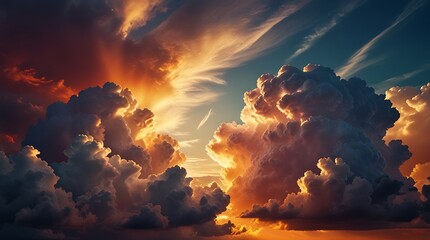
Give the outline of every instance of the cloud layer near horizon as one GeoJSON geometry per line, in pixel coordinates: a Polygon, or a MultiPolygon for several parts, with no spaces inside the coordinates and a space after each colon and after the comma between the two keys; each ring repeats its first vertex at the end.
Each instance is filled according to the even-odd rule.
{"type": "Polygon", "coordinates": [[[245,211],[242,216],[274,221],[285,220],[291,229],[334,229],[357,228],[358,220],[366,219],[358,224],[359,228],[370,228],[375,221],[382,227],[395,226],[397,222],[410,223],[426,214],[418,192],[413,186],[415,181],[405,178],[400,172],[398,167],[411,157],[408,147],[398,140],[385,143],[383,138],[399,117],[399,113],[384,96],[375,94],[373,89],[366,86],[366,82],[357,78],[342,81],[331,69],[316,65],[306,65],[303,71],[291,66],[283,66],[276,75],[264,74],[257,81],[257,88],[244,94],[245,106],[241,114],[243,124],[229,123],[222,124],[215,133],[214,138],[207,146],[208,153],[225,168],[223,172],[224,177],[232,183],[228,192],[232,198],[233,209],[245,211]]]}
{"type": "Polygon", "coordinates": [[[217,215],[225,210],[231,199],[216,184],[206,187],[190,187],[191,178],[186,177],[186,170],[176,165],[186,160],[184,155],[178,151],[178,142],[167,135],[161,135],[154,132],[152,111],[137,108],[137,101],[128,89],[124,89],[113,83],[107,83],[102,87],[93,87],[82,91],[77,95],[72,96],[67,103],[58,102],[49,106],[44,120],[39,121],[29,132],[25,140],[26,146],[15,155],[7,156],[0,151],[0,236],[7,238],[15,238],[26,233],[22,238],[30,239],[39,237],[46,239],[62,236],[69,237],[86,237],[84,229],[96,229],[101,226],[107,231],[126,231],[126,229],[163,229],[175,227],[189,226],[194,229],[190,234],[199,234],[201,228],[210,229],[215,234],[231,234],[234,225],[230,223],[223,225],[216,225],[214,221],[217,215]]]}

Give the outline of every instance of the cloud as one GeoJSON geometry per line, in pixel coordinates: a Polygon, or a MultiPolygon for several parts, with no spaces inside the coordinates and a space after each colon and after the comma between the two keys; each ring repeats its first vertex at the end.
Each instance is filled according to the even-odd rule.
{"type": "Polygon", "coordinates": [[[341,9],[341,11],[334,15],[329,21],[322,25],[314,29],[313,33],[307,36],[306,36],[304,41],[301,45],[285,62],[290,62],[295,58],[303,53],[309,49],[321,38],[340,22],[343,17],[360,6],[365,1],[352,1],[341,9]]]}
{"type": "Polygon", "coordinates": [[[177,94],[167,101],[158,101],[158,104],[150,108],[163,120],[159,125],[159,129],[175,130],[179,124],[185,123],[186,115],[190,108],[211,102],[218,98],[219,94],[207,87],[205,83],[225,84],[224,80],[220,77],[225,69],[237,66],[261,54],[280,43],[284,39],[297,32],[304,23],[290,24],[286,33],[283,29],[273,30],[276,26],[304,7],[309,1],[294,1],[286,3],[275,9],[260,1],[251,0],[246,3],[224,1],[195,1],[187,2],[171,14],[165,21],[152,31],[150,35],[168,44],[173,38],[178,50],[181,54],[179,63],[170,73],[173,88],[177,90],[177,94]],[[176,108],[171,106],[174,101],[176,108]]]}
{"type": "Polygon", "coordinates": [[[148,192],[151,194],[150,201],[155,204],[162,206],[162,211],[169,219],[169,226],[177,226],[199,224],[213,220],[217,215],[226,210],[226,208],[230,201],[230,197],[223,192],[215,183],[208,187],[203,187],[192,189],[189,185],[192,179],[190,178],[185,178],[186,174],[186,170],[177,166],[167,170],[156,178],[151,181],[148,185],[148,192]]]}
{"type": "Polygon", "coordinates": [[[380,205],[375,203],[385,202],[388,196],[394,194],[399,194],[398,191],[402,185],[400,182],[391,187],[396,182],[384,182],[381,181],[377,184],[382,184],[379,191],[385,191],[378,194],[370,182],[353,174],[348,165],[344,163],[342,159],[338,158],[334,160],[327,158],[323,158],[318,161],[317,165],[321,172],[319,175],[309,171],[305,172],[303,177],[296,181],[301,190],[297,193],[291,193],[287,195],[284,201],[280,203],[275,200],[271,200],[263,206],[255,205],[252,210],[243,213],[241,217],[250,218],[258,218],[266,220],[275,220],[298,219],[302,221],[298,224],[294,222],[288,227],[302,229],[314,229],[312,221],[318,222],[318,229],[342,229],[373,228],[372,224],[368,223],[376,220],[383,221],[410,221],[419,215],[419,205],[415,202],[411,202],[389,205],[384,204],[380,205]],[[351,223],[347,221],[353,219],[357,219],[360,221],[351,223]],[[383,193],[384,199],[379,199],[377,196],[383,193]],[[356,224],[360,224],[359,228],[356,224]]]}
{"type": "Polygon", "coordinates": [[[203,118],[198,125],[197,128],[198,129],[204,125],[208,120],[212,114],[212,107],[209,111],[203,118]]]}
{"type": "Polygon", "coordinates": [[[188,140],[180,141],[179,144],[181,148],[189,148],[193,146],[194,144],[199,142],[201,140],[199,139],[192,139],[188,140]]]}
{"type": "Polygon", "coordinates": [[[427,163],[417,163],[414,167],[410,175],[414,180],[415,182],[415,187],[419,190],[421,191],[422,190],[424,185],[430,185],[430,178],[429,180],[430,174],[430,162],[425,162],[427,163]]]}
{"type": "Polygon", "coordinates": [[[58,102],[48,106],[45,119],[40,121],[30,128],[24,140],[24,144],[33,146],[41,151],[41,157],[49,162],[61,162],[65,160],[69,153],[63,154],[64,150],[72,144],[72,140],[79,134],[85,134],[90,135],[99,141],[103,141],[111,150],[113,154],[118,154],[128,159],[134,159],[142,168],[142,176],[146,176],[150,173],[160,173],[169,166],[173,166],[183,162],[185,158],[184,154],[178,151],[179,145],[176,140],[167,135],[157,134],[154,129],[153,119],[154,115],[149,109],[139,109],[137,101],[131,92],[113,83],[107,83],[100,87],[93,87],[82,91],[77,95],[72,96],[67,103],[58,102]]]}
{"type": "Polygon", "coordinates": [[[210,237],[211,236],[218,236],[216,237],[228,235],[233,232],[235,225],[229,221],[226,223],[221,225],[217,225],[212,222],[211,222],[204,224],[198,225],[196,228],[198,233],[202,236],[210,237]]]}
{"type": "MultiPolygon", "coordinates": [[[[186,170],[176,165],[184,161],[185,157],[178,149],[178,141],[167,135],[157,134],[154,130],[153,113],[147,109],[138,109],[136,100],[130,91],[112,83],[107,83],[100,87],[90,87],[71,97],[67,103],[58,102],[49,106],[44,120],[40,120],[28,133],[25,142],[38,147],[26,146],[16,155],[8,156],[0,151],[0,216],[2,226],[0,235],[10,238],[17,237],[16,229],[23,227],[23,231],[47,234],[46,238],[57,236],[56,233],[69,237],[75,236],[79,238],[87,237],[80,231],[84,228],[97,232],[100,225],[105,231],[126,232],[132,229],[166,229],[184,227],[192,228],[189,234],[198,234],[197,225],[213,222],[214,228],[218,227],[214,221],[217,215],[225,211],[231,199],[215,184],[205,187],[190,187],[192,178],[188,178],[186,170]],[[51,230],[44,233],[38,230],[51,230]]],[[[227,227],[223,233],[229,234],[227,227]]]]}
{"type": "Polygon", "coordinates": [[[406,7],[399,15],[392,24],[381,32],[358,50],[348,59],[346,64],[337,70],[337,74],[343,78],[347,78],[351,76],[357,72],[375,63],[379,62],[382,58],[371,59],[367,59],[369,51],[373,49],[374,47],[380,40],[382,38],[394,29],[417,10],[424,5],[424,1],[419,0],[410,2],[406,7]]]}
{"type": "Polygon", "coordinates": [[[0,210],[1,220],[1,224],[12,223],[23,226],[41,227],[50,226],[83,226],[85,219],[79,216],[76,206],[72,199],[72,195],[61,189],[56,188],[55,185],[58,179],[53,170],[46,162],[37,157],[39,151],[28,145],[15,155],[8,158],[2,153],[0,158],[3,168],[1,172],[1,193],[0,197],[1,201],[0,210]]]}
{"type": "Polygon", "coordinates": [[[377,92],[383,92],[387,90],[393,86],[411,78],[429,69],[430,67],[430,65],[428,64],[423,66],[422,66],[417,69],[413,71],[408,72],[394,77],[389,78],[375,85],[374,87],[377,92]]]}
{"type": "MultiPolygon", "coordinates": [[[[23,69],[16,67],[3,68],[0,72],[0,83],[2,87],[0,91],[0,104],[3,114],[0,120],[0,135],[3,136],[0,140],[0,150],[8,152],[17,152],[23,139],[23,136],[27,130],[30,124],[35,122],[43,116],[46,106],[52,102],[60,100],[65,100],[74,93],[73,89],[65,85],[63,80],[57,81],[49,80],[44,77],[39,75],[34,69],[23,69]]],[[[0,68],[3,66],[0,63],[0,68]]]]}
{"type": "Polygon", "coordinates": [[[150,205],[148,206],[143,206],[138,214],[134,215],[124,223],[124,226],[129,228],[146,229],[157,229],[166,228],[168,224],[168,219],[161,214],[161,209],[159,205],[158,205],[154,207],[150,205]]]}
{"type": "MultiPolygon", "coordinates": [[[[222,174],[231,186],[228,191],[232,198],[232,208],[237,211],[244,211],[243,217],[254,217],[272,221],[281,220],[286,221],[289,228],[302,229],[336,228],[336,225],[324,224],[328,218],[341,223],[338,228],[350,228],[361,218],[379,222],[389,222],[387,226],[396,222],[408,222],[419,217],[420,207],[419,195],[414,187],[414,181],[403,176],[399,171],[400,165],[409,159],[411,155],[408,148],[400,140],[384,141],[387,129],[391,128],[399,117],[399,113],[383,95],[377,95],[362,79],[352,78],[348,81],[342,79],[329,68],[311,64],[304,67],[303,71],[291,66],[282,66],[276,75],[264,74],[257,81],[257,88],[245,93],[244,97],[245,105],[241,113],[243,124],[225,123],[219,126],[207,148],[208,154],[224,168],[222,174]],[[353,196],[364,198],[355,202],[353,196]]],[[[359,224],[364,228],[372,225],[359,224]]]]}
{"type": "MultiPolygon", "coordinates": [[[[8,152],[18,149],[29,126],[43,116],[48,105],[56,101],[66,101],[70,96],[87,87],[104,83],[107,79],[119,78],[114,73],[122,74],[121,78],[127,78],[146,86],[159,83],[155,83],[154,78],[162,82],[166,73],[159,69],[174,64],[176,55],[172,53],[165,47],[148,37],[137,42],[121,38],[117,34],[118,26],[121,21],[107,1],[55,1],[49,0],[42,2],[18,1],[13,2],[7,1],[0,3],[0,12],[5,13],[2,17],[1,35],[5,36],[0,43],[0,50],[2,54],[0,61],[0,83],[2,87],[1,105],[7,106],[8,112],[8,117],[2,116],[0,120],[7,123],[10,119],[14,119],[14,126],[5,125],[1,132],[14,138],[15,145],[13,150],[2,148],[8,152]],[[127,71],[118,70],[122,64],[127,65],[127,71]],[[109,57],[120,60],[121,64],[111,59],[105,59],[109,57]],[[108,56],[107,52],[116,56],[108,56]],[[18,29],[28,29],[22,32],[18,29]],[[22,111],[17,111],[19,106],[22,111]]],[[[160,96],[170,88],[166,83],[165,91],[157,90],[160,96]]]]}
{"type": "Polygon", "coordinates": [[[7,1],[0,3],[2,18],[0,50],[2,54],[0,61],[0,82],[5,102],[0,104],[6,105],[12,109],[19,104],[9,99],[21,99],[22,105],[26,105],[26,115],[21,117],[15,112],[16,117],[1,117],[0,121],[5,122],[14,118],[16,126],[1,130],[1,135],[14,138],[14,142],[2,140],[1,148],[10,153],[17,151],[28,127],[42,117],[47,106],[56,101],[66,101],[68,97],[87,87],[102,84],[107,81],[116,82],[131,89],[141,105],[149,108],[157,115],[159,132],[174,133],[185,123],[191,108],[214,101],[220,94],[208,87],[207,83],[224,84],[220,76],[224,70],[238,65],[276,45],[299,30],[304,23],[290,25],[288,33],[282,32],[282,37],[274,36],[281,31],[272,29],[306,5],[307,1],[296,1],[287,3],[275,9],[268,4],[253,0],[244,5],[238,2],[224,1],[194,1],[177,4],[161,0],[147,1],[125,0],[103,1],[66,0],[59,2],[54,0],[40,1],[7,1]],[[38,107],[35,111],[31,106],[38,107]]]}
{"type": "Polygon", "coordinates": [[[115,9],[123,19],[121,26],[119,31],[123,38],[126,38],[131,31],[137,28],[145,25],[150,19],[154,17],[156,13],[164,9],[165,0],[152,0],[146,1],[128,0],[123,1],[118,1],[113,3],[116,4],[115,9]]]}
{"type": "Polygon", "coordinates": [[[386,91],[386,96],[401,114],[399,119],[395,122],[394,127],[388,130],[385,140],[389,141],[393,139],[400,139],[408,145],[413,154],[410,160],[404,163],[401,167],[402,173],[409,177],[415,166],[413,177],[418,182],[425,180],[428,177],[418,173],[420,169],[425,167],[429,161],[428,157],[429,153],[426,137],[422,134],[429,131],[430,131],[430,123],[428,119],[430,99],[430,84],[425,84],[421,88],[411,87],[393,87],[386,91]]]}
{"type": "Polygon", "coordinates": [[[423,218],[426,220],[424,221],[430,222],[430,185],[424,185],[422,189],[423,194],[426,199],[426,200],[423,204],[423,213],[424,211],[423,218]]]}

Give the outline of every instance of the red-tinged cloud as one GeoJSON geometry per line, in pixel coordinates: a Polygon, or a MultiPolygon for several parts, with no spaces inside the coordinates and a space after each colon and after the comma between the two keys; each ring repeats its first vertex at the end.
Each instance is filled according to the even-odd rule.
{"type": "MultiPolygon", "coordinates": [[[[0,91],[0,107],[3,113],[0,119],[0,150],[8,152],[17,151],[30,124],[35,122],[43,116],[46,106],[51,103],[59,100],[63,101],[68,99],[74,92],[72,88],[65,86],[63,80],[57,81],[49,80],[42,76],[38,76],[38,73],[33,69],[20,69],[17,67],[12,67],[8,68],[4,68],[0,70],[0,84],[2,87],[0,91]]],[[[4,67],[1,63],[0,67],[4,67]]]]}
{"type": "MultiPolygon", "coordinates": [[[[408,222],[419,217],[422,206],[413,180],[405,178],[399,171],[399,166],[409,159],[411,155],[407,146],[397,139],[387,143],[382,140],[388,130],[399,117],[399,113],[384,96],[375,94],[373,89],[366,86],[366,82],[357,78],[343,80],[330,69],[317,65],[307,65],[303,71],[291,66],[283,66],[276,75],[264,74],[257,81],[257,88],[244,94],[245,106],[240,117],[244,124],[228,123],[222,124],[215,133],[214,138],[207,146],[208,153],[224,167],[223,176],[232,183],[228,192],[231,196],[233,209],[245,211],[241,216],[259,218],[265,220],[286,220],[290,227],[300,229],[336,228],[336,225],[323,225],[324,221],[331,219],[337,222],[339,228],[350,228],[349,223],[359,219],[386,222],[408,222]]],[[[364,229],[371,225],[361,224],[364,229]]]]}
{"type": "Polygon", "coordinates": [[[420,189],[424,183],[428,184],[427,179],[430,175],[430,161],[429,157],[430,151],[428,147],[428,140],[425,133],[430,132],[430,121],[428,117],[430,113],[430,83],[419,88],[413,87],[394,87],[386,91],[387,100],[388,98],[400,113],[400,117],[395,123],[393,128],[389,129],[385,138],[386,140],[397,139],[402,139],[403,142],[408,145],[411,152],[413,153],[410,161],[405,162],[401,167],[402,172],[406,175],[410,175],[414,178],[418,185],[416,186],[420,189]]]}
{"type": "Polygon", "coordinates": [[[149,4],[132,1],[105,1],[101,0],[91,1],[28,1],[24,0],[14,1],[7,0],[0,3],[1,20],[0,33],[3,37],[0,41],[0,74],[1,94],[0,104],[7,112],[8,117],[0,117],[1,125],[0,133],[14,138],[15,145],[4,141],[0,142],[0,148],[8,152],[17,151],[29,126],[43,116],[47,106],[56,101],[66,101],[72,95],[82,89],[109,81],[126,79],[131,88],[139,91],[146,98],[139,101],[147,105],[156,94],[159,100],[168,93],[172,93],[172,88],[167,77],[170,67],[175,65],[177,54],[149,35],[136,41],[121,38],[121,29],[130,27],[122,26],[126,22],[137,24],[145,19],[144,13],[150,14],[152,7],[158,6],[159,1],[149,4]],[[127,15],[133,9],[143,10],[141,17],[127,15]],[[8,123],[13,121],[13,127],[8,123]]]}
{"type": "MultiPolygon", "coordinates": [[[[157,134],[154,130],[153,114],[147,109],[137,108],[137,102],[131,92],[113,83],[107,83],[102,87],[93,87],[82,91],[77,95],[72,96],[67,103],[58,102],[49,106],[45,118],[31,128],[25,139],[26,146],[17,154],[8,157],[0,151],[0,226],[0,235],[6,239],[18,237],[17,230],[45,238],[49,238],[58,234],[68,237],[89,237],[80,230],[101,231],[100,226],[107,231],[119,232],[131,229],[165,229],[187,227],[192,229],[189,236],[198,235],[202,228],[212,229],[213,234],[231,234],[234,224],[217,225],[214,221],[217,215],[225,211],[231,199],[216,184],[206,187],[190,187],[192,178],[186,177],[186,170],[176,165],[186,160],[184,156],[178,149],[178,142],[170,136],[157,134]]],[[[28,240],[33,237],[24,235],[28,240]]]]}
{"type": "MultiPolygon", "coordinates": [[[[140,104],[151,109],[159,118],[158,128],[165,132],[172,133],[185,123],[190,108],[215,100],[218,94],[202,84],[209,82],[219,84],[225,83],[219,77],[224,69],[238,65],[279,42],[271,39],[270,30],[284,19],[302,8],[308,1],[294,1],[282,6],[282,11],[276,11],[260,1],[252,0],[245,6],[239,3],[227,1],[198,1],[184,2],[170,10],[168,1],[104,0],[87,1],[83,0],[46,1],[6,0],[0,3],[1,22],[0,29],[0,78],[1,92],[0,107],[10,109],[11,114],[3,114],[0,118],[1,127],[0,134],[12,137],[14,141],[8,141],[1,137],[0,148],[9,153],[16,152],[29,126],[44,115],[46,106],[56,101],[66,101],[70,95],[90,86],[100,85],[107,81],[116,82],[133,90],[140,104]],[[7,125],[11,118],[15,122],[13,126],[7,125]],[[170,102],[175,102],[176,106],[172,107],[170,102]]],[[[289,36],[301,27],[289,27],[289,34],[282,34],[282,39],[289,36]]]]}

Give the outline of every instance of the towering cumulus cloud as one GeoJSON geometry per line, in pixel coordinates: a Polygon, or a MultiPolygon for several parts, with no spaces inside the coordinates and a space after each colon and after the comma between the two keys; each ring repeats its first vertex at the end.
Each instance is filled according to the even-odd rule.
{"type": "Polygon", "coordinates": [[[398,138],[403,140],[409,147],[413,154],[410,160],[404,163],[401,167],[402,172],[406,175],[411,175],[416,182],[416,186],[420,189],[425,184],[429,184],[428,176],[430,178],[430,157],[429,159],[430,150],[428,146],[428,139],[423,133],[430,132],[430,120],[428,117],[430,113],[430,84],[422,86],[420,89],[413,87],[393,87],[386,92],[387,97],[398,110],[401,114],[399,119],[395,124],[393,128],[389,129],[385,138],[385,139],[389,140],[398,138]]]}
{"type": "Polygon", "coordinates": [[[186,227],[191,228],[190,234],[198,234],[201,228],[208,228],[213,232],[219,234],[230,234],[234,224],[215,225],[214,218],[225,210],[231,199],[216,184],[206,187],[190,188],[191,178],[186,177],[186,169],[176,166],[186,159],[179,149],[178,142],[169,136],[155,133],[153,127],[154,116],[150,110],[138,108],[137,102],[131,92],[113,83],[107,83],[102,87],[93,87],[82,91],[77,95],[72,96],[67,103],[58,102],[49,106],[45,118],[31,128],[25,139],[26,146],[18,153],[8,157],[0,151],[0,236],[5,239],[16,238],[30,239],[37,238],[78,237],[84,237],[83,228],[101,231],[132,231],[127,229],[160,229],[186,227]]]}
{"type": "Polygon", "coordinates": [[[257,81],[257,88],[244,94],[245,106],[240,114],[243,124],[231,123],[222,124],[215,133],[214,139],[207,145],[208,153],[224,167],[223,176],[232,183],[228,193],[232,196],[233,208],[244,211],[241,216],[271,220],[286,220],[290,228],[303,229],[356,228],[367,228],[369,222],[378,221],[390,226],[397,222],[408,222],[419,217],[424,209],[412,179],[405,178],[400,172],[398,167],[412,156],[407,147],[398,139],[386,143],[382,140],[388,130],[399,117],[399,113],[384,96],[375,94],[373,89],[366,86],[366,82],[357,78],[344,80],[337,76],[331,69],[317,65],[306,65],[303,71],[291,66],[283,66],[276,75],[264,74],[257,81]]]}

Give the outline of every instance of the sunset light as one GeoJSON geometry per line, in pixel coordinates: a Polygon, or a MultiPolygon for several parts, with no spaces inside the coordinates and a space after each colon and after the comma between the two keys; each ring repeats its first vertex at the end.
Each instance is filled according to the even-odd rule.
{"type": "Polygon", "coordinates": [[[189,239],[336,240],[430,240],[430,59],[430,2],[423,0],[374,1],[370,0],[330,1],[298,0],[0,0],[0,239],[113,239],[185,240],[189,239]]]}

